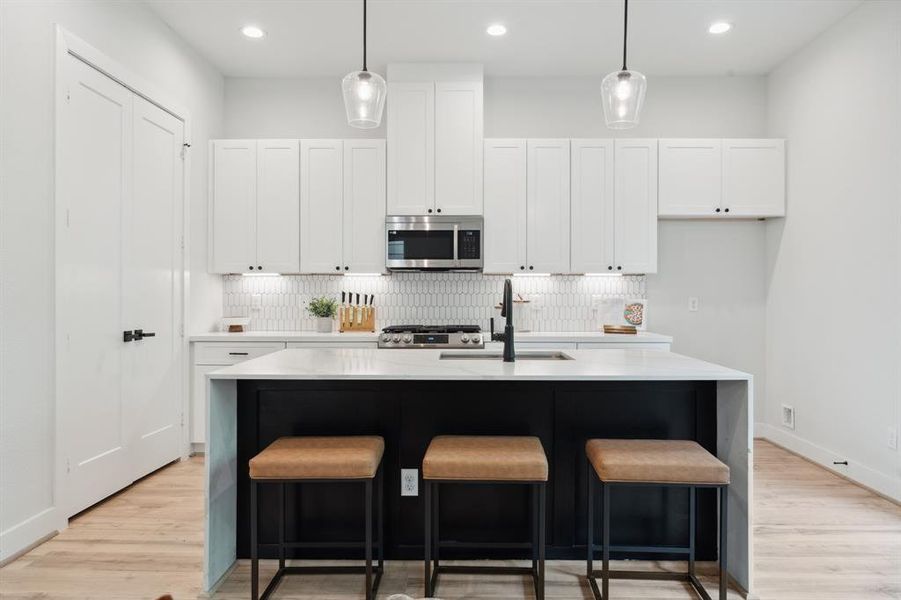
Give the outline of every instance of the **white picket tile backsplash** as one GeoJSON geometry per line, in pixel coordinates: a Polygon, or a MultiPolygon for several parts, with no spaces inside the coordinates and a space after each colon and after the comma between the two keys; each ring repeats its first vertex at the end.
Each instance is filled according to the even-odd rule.
{"type": "MultiPolygon", "coordinates": [[[[361,294],[375,294],[378,327],[394,324],[478,324],[487,330],[489,318],[498,314],[493,307],[500,299],[505,277],[472,273],[431,273],[413,272],[379,276],[321,276],[301,275],[225,276],[224,281],[223,316],[251,317],[251,331],[298,331],[315,329],[315,323],[304,308],[313,297],[329,296],[339,299],[342,290],[361,294]],[[261,308],[253,308],[253,299],[259,293],[261,308]]],[[[513,277],[514,292],[533,302],[532,329],[536,331],[582,331],[597,328],[596,315],[591,306],[592,296],[635,298],[646,298],[646,278],[640,275],[616,277],[588,276],[513,277]]]]}

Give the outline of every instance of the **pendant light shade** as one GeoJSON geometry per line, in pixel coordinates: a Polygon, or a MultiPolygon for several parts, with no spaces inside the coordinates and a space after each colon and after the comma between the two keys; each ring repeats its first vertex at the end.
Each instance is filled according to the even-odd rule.
{"type": "Polygon", "coordinates": [[[342,81],[342,88],[348,124],[353,127],[364,129],[379,127],[386,99],[386,82],[380,75],[364,70],[349,73],[342,81]]]}
{"type": "Polygon", "coordinates": [[[640,72],[628,70],[627,63],[628,5],[628,0],[624,0],[623,66],[621,70],[610,73],[603,80],[601,86],[601,94],[606,123],[608,128],[615,129],[627,129],[636,126],[639,122],[640,114],[644,101],[647,83],[646,77],[640,72]]]}
{"type": "Polygon", "coordinates": [[[387,90],[386,82],[380,75],[367,71],[367,1],[363,0],[363,67],[361,71],[354,71],[345,76],[342,82],[342,89],[348,124],[353,127],[364,129],[374,128],[380,126],[387,90]]]}

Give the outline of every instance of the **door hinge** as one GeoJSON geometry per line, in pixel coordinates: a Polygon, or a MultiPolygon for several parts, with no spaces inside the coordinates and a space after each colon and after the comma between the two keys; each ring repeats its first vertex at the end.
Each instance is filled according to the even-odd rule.
{"type": "Polygon", "coordinates": [[[70,461],[67,457],[66,462],[66,472],[67,474],[71,473],[71,470],[70,461]]]}
{"type": "Polygon", "coordinates": [[[66,101],[69,102],[71,101],[71,96],[70,89],[67,88],[66,93],[66,101]]]}

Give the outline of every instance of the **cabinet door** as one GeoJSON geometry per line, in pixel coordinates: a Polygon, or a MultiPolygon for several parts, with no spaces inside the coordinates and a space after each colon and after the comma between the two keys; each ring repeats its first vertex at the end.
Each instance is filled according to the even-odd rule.
{"type": "Polygon", "coordinates": [[[370,139],[344,140],[344,212],[343,267],[349,267],[349,272],[370,273],[380,273],[385,271],[386,245],[385,234],[386,188],[385,140],[370,139]]]}
{"type": "Polygon", "coordinates": [[[528,219],[527,240],[528,272],[541,273],[568,273],[570,263],[570,141],[566,139],[537,139],[527,141],[528,154],[527,159],[527,205],[528,219]]]}
{"type": "Polygon", "coordinates": [[[483,211],[483,87],[481,82],[441,83],[436,83],[435,108],[435,209],[437,213],[456,215],[481,215],[483,211]]]}
{"type": "Polygon", "coordinates": [[[301,140],[301,236],[300,271],[304,273],[335,273],[344,272],[343,252],[343,145],[341,140],[301,140]]]}
{"type": "Polygon", "coordinates": [[[723,142],[724,159],[723,164],[724,189],[723,210],[729,209],[729,215],[762,217],[771,216],[785,216],[785,141],[781,139],[728,139],[723,142]]]}
{"type": "Polygon", "coordinates": [[[484,142],[484,231],[483,241],[484,261],[483,272],[488,273],[508,273],[521,272],[526,269],[527,239],[527,181],[526,140],[489,139],[484,142]]]}
{"type": "Polygon", "coordinates": [[[692,216],[712,216],[717,214],[716,210],[721,208],[722,190],[722,141],[717,139],[660,139],[659,144],[659,193],[658,212],[659,216],[687,217],[692,216]]]}
{"type": "Polygon", "coordinates": [[[575,273],[595,273],[612,271],[614,266],[614,144],[612,139],[580,140],[574,139],[571,143],[571,271],[575,273]]]}
{"type": "Polygon", "coordinates": [[[217,140],[212,142],[213,150],[212,168],[211,269],[213,273],[238,273],[252,271],[257,264],[256,255],[256,140],[217,140]]]}
{"type": "Polygon", "coordinates": [[[387,211],[389,215],[414,215],[431,214],[434,209],[434,193],[435,151],[434,138],[435,120],[434,83],[403,83],[391,82],[388,94],[391,99],[387,104],[388,167],[387,188],[387,211]]]}
{"type": "Polygon", "coordinates": [[[256,245],[257,267],[264,272],[287,273],[298,273],[300,268],[299,222],[299,140],[257,140],[257,201],[256,207],[257,228],[256,245]]]}
{"type": "Polygon", "coordinates": [[[615,197],[614,220],[615,256],[616,262],[614,271],[624,273],[654,273],[657,269],[657,140],[639,139],[617,139],[615,143],[615,197]]]}

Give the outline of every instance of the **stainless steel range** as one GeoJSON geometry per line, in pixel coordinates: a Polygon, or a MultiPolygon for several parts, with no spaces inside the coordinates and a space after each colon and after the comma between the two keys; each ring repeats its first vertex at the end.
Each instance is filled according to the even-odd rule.
{"type": "Polygon", "coordinates": [[[385,327],[382,331],[378,343],[378,348],[484,348],[484,339],[479,326],[470,325],[427,326],[423,325],[400,325],[385,327]]]}

